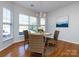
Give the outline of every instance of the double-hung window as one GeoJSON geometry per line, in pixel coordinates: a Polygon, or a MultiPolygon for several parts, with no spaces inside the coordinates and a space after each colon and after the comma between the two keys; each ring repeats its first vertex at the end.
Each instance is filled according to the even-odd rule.
{"type": "Polygon", "coordinates": [[[19,35],[23,35],[23,31],[26,30],[28,30],[28,26],[29,22],[28,24],[29,20],[28,22],[28,16],[23,14],[19,14],[19,35]]]}
{"type": "Polygon", "coordinates": [[[40,26],[45,32],[45,18],[40,18],[40,26]]]}
{"type": "Polygon", "coordinates": [[[11,11],[9,9],[5,8],[3,8],[3,38],[4,36],[7,40],[8,37],[11,37],[11,28],[12,24],[11,19],[11,11]]]}
{"type": "Polygon", "coordinates": [[[30,16],[30,23],[29,27],[30,25],[29,30],[35,32],[37,31],[37,18],[35,17],[30,16]]]}

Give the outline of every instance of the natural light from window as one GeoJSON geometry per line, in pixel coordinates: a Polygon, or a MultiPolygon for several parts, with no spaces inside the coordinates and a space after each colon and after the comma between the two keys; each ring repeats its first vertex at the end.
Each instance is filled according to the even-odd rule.
{"type": "Polygon", "coordinates": [[[29,30],[32,31],[36,32],[37,30],[37,18],[35,17],[30,16],[30,26],[29,30]]]}
{"type": "Polygon", "coordinates": [[[45,32],[45,18],[40,18],[40,26],[45,32]]]}
{"type": "Polygon", "coordinates": [[[23,31],[26,30],[28,30],[29,20],[28,21],[28,16],[23,14],[19,14],[19,35],[23,35],[23,31]]]}
{"type": "Polygon", "coordinates": [[[11,28],[11,13],[9,9],[3,8],[3,37],[6,37],[11,35],[11,31],[9,30],[11,30],[10,26],[11,28]]]}

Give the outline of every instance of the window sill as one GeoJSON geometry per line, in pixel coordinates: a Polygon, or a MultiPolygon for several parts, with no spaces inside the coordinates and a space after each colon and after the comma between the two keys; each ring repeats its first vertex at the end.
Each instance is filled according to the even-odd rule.
{"type": "Polygon", "coordinates": [[[14,38],[12,37],[3,37],[3,41],[13,40],[12,39],[14,38]]]}
{"type": "Polygon", "coordinates": [[[24,37],[24,35],[19,35],[18,38],[24,37]]]}

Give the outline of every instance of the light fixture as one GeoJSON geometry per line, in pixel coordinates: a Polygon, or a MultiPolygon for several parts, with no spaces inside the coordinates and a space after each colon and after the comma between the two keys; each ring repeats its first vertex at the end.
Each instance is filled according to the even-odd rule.
{"type": "Polygon", "coordinates": [[[29,5],[32,7],[34,7],[34,4],[29,5]]]}

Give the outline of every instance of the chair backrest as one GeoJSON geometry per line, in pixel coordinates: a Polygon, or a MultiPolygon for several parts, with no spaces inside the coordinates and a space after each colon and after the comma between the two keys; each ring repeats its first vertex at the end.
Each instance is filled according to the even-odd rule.
{"type": "Polygon", "coordinates": [[[31,34],[29,38],[29,45],[31,52],[42,53],[43,55],[45,44],[45,42],[43,40],[43,35],[35,35],[31,34]]]}
{"type": "Polygon", "coordinates": [[[28,31],[29,30],[24,30],[23,33],[24,31],[24,36],[25,40],[29,38],[28,31]]]}
{"type": "Polygon", "coordinates": [[[54,40],[58,40],[59,31],[57,30],[55,30],[54,35],[54,40]]]}

